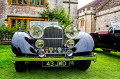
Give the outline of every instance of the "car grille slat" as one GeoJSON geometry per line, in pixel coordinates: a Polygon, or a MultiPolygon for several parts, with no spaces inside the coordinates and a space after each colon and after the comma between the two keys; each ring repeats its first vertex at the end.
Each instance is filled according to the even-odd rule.
{"type": "MultiPolygon", "coordinates": [[[[53,28],[47,28],[44,30],[44,34],[43,38],[62,38],[62,34],[63,36],[62,32],[63,33],[62,30],[63,29],[53,28]]],[[[44,47],[62,47],[62,41],[64,40],[60,39],[44,39],[44,47]]]]}

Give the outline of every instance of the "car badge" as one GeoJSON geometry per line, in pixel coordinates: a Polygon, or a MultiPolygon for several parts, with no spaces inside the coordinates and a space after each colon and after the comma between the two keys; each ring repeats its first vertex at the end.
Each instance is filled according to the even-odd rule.
{"type": "Polygon", "coordinates": [[[55,47],[54,49],[54,53],[57,53],[57,49],[55,47]]]}
{"type": "Polygon", "coordinates": [[[58,52],[61,52],[62,50],[63,49],[59,47],[58,50],[58,52]]]}
{"type": "Polygon", "coordinates": [[[63,53],[65,53],[65,48],[62,48],[63,53]]]}
{"type": "Polygon", "coordinates": [[[45,50],[46,53],[48,53],[48,47],[46,47],[45,50]]]}
{"type": "Polygon", "coordinates": [[[53,48],[51,46],[49,49],[50,53],[54,52],[53,51],[53,48]]]}

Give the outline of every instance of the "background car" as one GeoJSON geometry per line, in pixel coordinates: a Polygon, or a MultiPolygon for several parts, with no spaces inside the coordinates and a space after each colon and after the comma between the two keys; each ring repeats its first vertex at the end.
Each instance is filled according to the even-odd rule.
{"type": "Polygon", "coordinates": [[[92,38],[93,37],[95,44],[95,48],[101,48],[105,51],[110,52],[112,50],[116,51],[120,51],[120,29],[119,25],[115,24],[110,24],[113,26],[108,29],[110,30],[104,31],[100,31],[93,33],[91,33],[92,38]]]}

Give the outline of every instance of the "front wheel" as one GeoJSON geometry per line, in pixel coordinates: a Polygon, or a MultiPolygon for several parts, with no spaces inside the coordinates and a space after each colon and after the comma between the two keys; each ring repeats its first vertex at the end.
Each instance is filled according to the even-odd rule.
{"type": "Polygon", "coordinates": [[[17,72],[22,72],[24,70],[25,66],[25,62],[23,61],[16,61],[14,65],[15,65],[15,68],[17,72]]]}
{"type": "Polygon", "coordinates": [[[74,64],[75,66],[79,68],[79,69],[83,71],[87,70],[90,66],[91,62],[91,60],[82,60],[80,61],[75,61],[74,64]]]}
{"type": "MultiPolygon", "coordinates": [[[[83,71],[87,70],[90,66],[91,62],[91,60],[78,60],[80,61],[75,61],[74,64],[76,67],[83,71]]],[[[86,53],[81,53],[81,56],[92,56],[92,53],[90,52],[84,52],[86,53]]]]}

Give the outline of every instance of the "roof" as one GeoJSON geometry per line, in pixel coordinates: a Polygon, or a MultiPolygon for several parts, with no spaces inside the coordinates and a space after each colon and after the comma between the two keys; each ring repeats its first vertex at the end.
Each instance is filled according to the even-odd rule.
{"type": "Polygon", "coordinates": [[[104,3],[108,0],[95,0],[90,3],[84,6],[78,10],[78,12],[85,9],[86,7],[89,11],[90,7],[93,7],[97,9],[104,3]]]}

